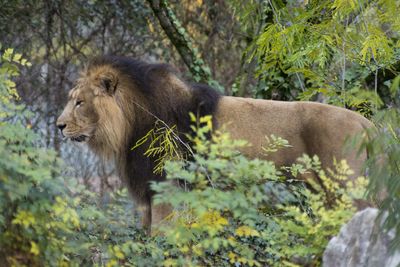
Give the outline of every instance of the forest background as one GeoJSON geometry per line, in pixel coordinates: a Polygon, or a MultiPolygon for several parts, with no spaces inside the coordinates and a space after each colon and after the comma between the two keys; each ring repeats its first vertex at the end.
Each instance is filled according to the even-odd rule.
{"type": "MultiPolygon", "coordinates": [[[[129,1],[75,1],[53,0],[9,1],[1,0],[0,5],[0,87],[1,91],[0,132],[0,262],[18,266],[133,265],[150,266],[162,263],[167,266],[182,265],[290,265],[320,264],[323,250],[330,238],[353,213],[347,198],[366,186],[366,196],[372,197],[384,187],[388,194],[381,208],[390,212],[385,226],[400,228],[396,213],[400,214],[399,144],[400,24],[400,0],[340,0],[330,1],[284,0],[246,1],[235,0],[129,1]],[[173,192],[178,196],[173,206],[186,208],[165,236],[146,238],[136,226],[137,217],[132,211],[132,202],[116,177],[113,168],[97,158],[84,148],[63,141],[55,124],[79,71],[92,57],[106,54],[130,56],[150,62],[166,62],[176,67],[187,80],[207,83],[227,95],[291,101],[296,100],[318,101],[351,109],[373,120],[379,128],[379,137],[364,145],[371,149],[370,183],[344,192],[333,186],[331,193],[340,201],[330,209],[324,209],[328,197],[323,194],[310,195],[305,186],[284,182],[272,163],[253,161],[238,157],[232,151],[243,144],[229,141],[229,137],[219,136],[216,147],[202,138],[202,132],[210,130],[201,128],[199,135],[207,150],[198,149],[200,158],[211,151],[223,149],[235,164],[234,168],[216,158],[205,158],[202,167],[206,166],[210,172],[218,166],[226,171],[216,177],[212,195],[219,195],[219,199],[211,199],[199,180],[205,178],[199,173],[184,173],[185,168],[175,162],[167,163],[167,172],[172,179],[178,173],[202,193],[198,195],[187,192],[173,192]],[[241,172],[255,187],[252,195],[246,191],[250,185],[239,180],[241,172]],[[236,206],[224,206],[215,203],[230,202],[240,196],[241,204],[236,206]],[[388,162],[377,168],[375,159],[383,157],[388,162]],[[229,182],[217,182],[230,176],[229,182]],[[269,179],[257,180],[260,175],[269,179]]],[[[303,158],[301,166],[292,167],[293,173],[302,169],[318,169],[318,159],[303,158]]],[[[331,176],[339,178],[349,173],[344,163],[331,176]]],[[[278,138],[271,141],[271,153],[286,143],[278,138]]],[[[154,187],[160,191],[176,190],[162,184],[154,187]]],[[[396,238],[393,246],[400,245],[400,238],[396,238]]]]}

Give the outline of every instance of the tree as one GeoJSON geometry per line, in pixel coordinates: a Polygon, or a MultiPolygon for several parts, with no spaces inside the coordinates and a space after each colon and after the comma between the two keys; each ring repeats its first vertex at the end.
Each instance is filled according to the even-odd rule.
{"type": "MultiPolygon", "coordinates": [[[[337,1],[313,2],[307,1],[265,1],[261,3],[254,1],[248,2],[245,10],[262,10],[258,25],[261,25],[261,32],[251,44],[247,52],[248,61],[256,59],[257,63],[255,74],[259,77],[258,84],[254,89],[254,95],[262,97],[272,98],[275,91],[279,98],[288,99],[313,100],[317,99],[337,105],[359,110],[367,114],[370,106],[381,108],[383,104],[392,105],[395,101],[390,95],[391,80],[399,74],[398,62],[399,36],[399,21],[394,13],[399,8],[400,2],[393,0],[369,1],[337,1]]],[[[236,1],[231,1],[234,8],[238,9],[243,4],[236,1]]],[[[250,24],[254,17],[244,18],[244,25],[250,24]]],[[[239,16],[244,17],[245,12],[238,12],[239,16]]]]}
{"type": "Polygon", "coordinates": [[[198,82],[208,83],[220,90],[224,90],[217,81],[213,80],[210,69],[202,58],[197,48],[193,47],[193,43],[186,30],[182,26],[180,22],[166,0],[148,0],[148,1],[155,15],[158,19],[161,26],[168,37],[177,50],[180,55],[192,74],[194,79],[198,82]]]}

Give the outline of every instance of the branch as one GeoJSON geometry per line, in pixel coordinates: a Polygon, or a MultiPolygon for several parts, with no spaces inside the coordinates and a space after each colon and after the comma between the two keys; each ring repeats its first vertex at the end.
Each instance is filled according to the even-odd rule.
{"type": "Polygon", "coordinates": [[[194,77],[198,81],[209,83],[212,79],[209,68],[207,67],[205,63],[200,57],[193,47],[193,44],[190,37],[186,32],[165,0],[147,0],[151,7],[161,26],[168,37],[177,50],[180,55],[194,77]]]}

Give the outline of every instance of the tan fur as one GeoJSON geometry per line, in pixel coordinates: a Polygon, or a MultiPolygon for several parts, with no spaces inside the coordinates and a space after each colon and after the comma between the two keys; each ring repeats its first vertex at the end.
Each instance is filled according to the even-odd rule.
{"type": "MultiPolygon", "coordinates": [[[[132,143],[132,132],[144,125],[153,126],[155,108],[161,114],[169,114],[168,112],[191,98],[191,89],[175,75],[166,71],[156,70],[159,87],[156,94],[150,98],[141,92],[129,78],[107,64],[88,68],[82,74],[75,87],[69,92],[69,100],[63,112],[56,122],[59,127],[64,125],[63,134],[71,139],[84,135],[89,147],[95,152],[106,159],[113,159],[121,179],[126,183],[143,216],[142,223],[148,227],[152,224],[156,224],[171,211],[163,205],[155,206],[151,205],[151,194],[148,184],[150,174],[142,173],[144,177],[130,177],[142,168],[149,168],[148,161],[143,162],[129,161],[130,150],[132,143]],[[83,104],[77,105],[77,100],[83,100],[83,104]]],[[[358,114],[344,109],[322,104],[306,102],[283,102],[230,97],[220,97],[214,117],[218,126],[230,132],[233,138],[246,139],[252,145],[241,152],[252,158],[265,158],[274,160],[278,166],[294,163],[295,159],[305,153],[312,155],[317,154],[320,158],[324,167],[330,167],[334,158],[339,159],[346,158],[357,174],[361,174],[361,166],[367,156],[364,152],[359,158],[354,151],[347,153],[343,153],[343,144],[346,138],[372,126],[370,122],[358,114]],[[265,136],[273,134],[287,139],[293,147],[284,149],[267,158],[261,148],[266,145],[265,136]]]]}
{"type": "Polygon", "coordinates": [[[58,122],[63,121],[67,122],[67,127],[64,131],[67,137],[73,136],[77,133],[83,133],[85,128],[94,128],[86,133],[92,137],[89,141],[89,145],[95,151],[103,157],[107,159],[113,158],[121,149],[126,144],[125,135],[125,128],[128,127],[121,109],[118,106],[115,98],[102,93],[99,87],[99,80],[106,75],[110,75],[113,71],[108,68],[100,68],[83,73],[81,78],[77,81],[77,86],[70,91],[69,96],[69,101],[61,116],[59,117],[58,122]],[[81,121],[79,119],[80,112],[74,106],[77,100],[85,101],[80,109],[89,107],[92,113],[88,112],[90,115],[88,119],[81,121]],[[111,121],[109,115],[110,113],[114,115],[111,121]]]}
{"type": "Polygon", "coordinates": [[[215,118],[219,124],[225,124],[226,130],[230,132],[233,138],[241,138],[249,141],[251,146],[242,151],[249,156],[255,158],[271,159],[279,166],[290,164],[305,153],[311,155],[319,155],[323,167],[331,167],[335,157],[337,160],[345,158],[357,175],[361,175],[362,165],[367,156],[365,152],[358,156],[355,150],[345,153],[344,148],[345,139],[360,133],[365,129],[373,126],[372,123],[357,113],[338,107],[312,102],[286,102],[234,97],[222,97],[215,118]],[[266,156],[262,148],[266,143],[265,137],[272,134],[287,139],[292,147],[284,148],[270,156],[266,156]]]}

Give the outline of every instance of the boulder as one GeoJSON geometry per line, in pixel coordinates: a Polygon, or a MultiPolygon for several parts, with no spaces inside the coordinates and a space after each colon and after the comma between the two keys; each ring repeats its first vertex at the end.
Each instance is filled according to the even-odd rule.
{"type": "Polygon", "coordinates": [[[323,256],[323,267],[374,267],[379,266],[392,267],[396,267],[400,266],[400,250],[390,251],[390,242],[394,237],[394,231],[384,231],[380,228],[383,220],[376,220],[379,212],[377,209],[368,208],[355,214],[353,218],[346,224],[342,227],[338,236],[332,238],[328,244],[323,256]]]}

